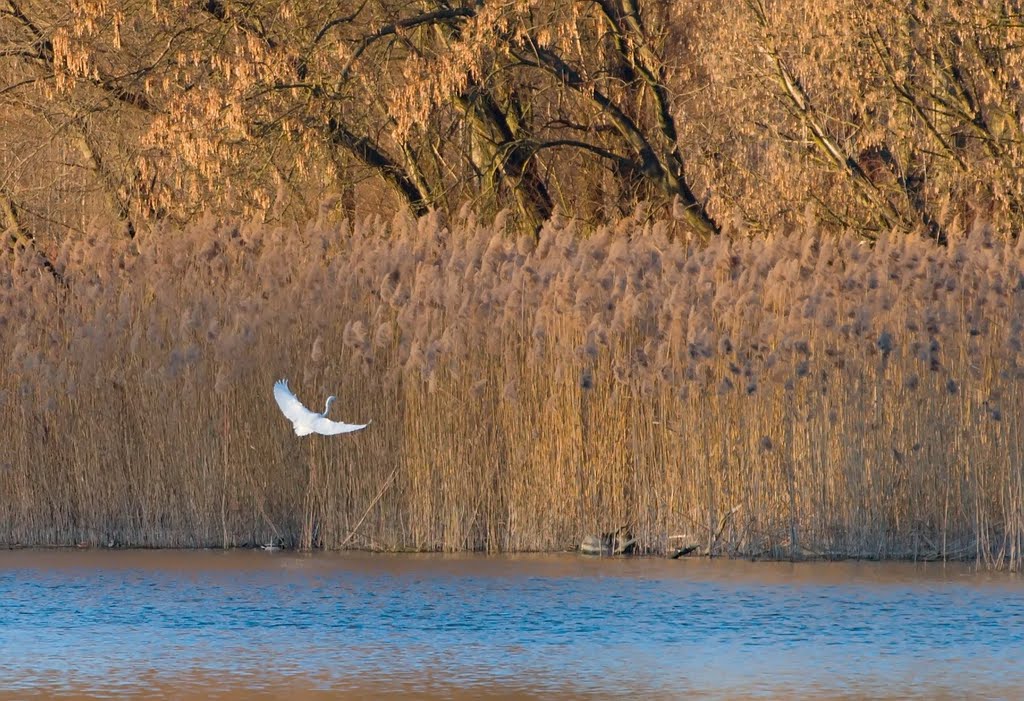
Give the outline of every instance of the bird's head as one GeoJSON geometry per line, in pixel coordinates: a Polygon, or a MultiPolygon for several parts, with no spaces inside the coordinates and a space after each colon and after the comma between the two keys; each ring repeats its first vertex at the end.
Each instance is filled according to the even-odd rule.
{"type": "Polygon", "coordinates": [[[324,415],[328,413],[331,402],[335,400],[336,398],[335,396],[331,395],[326,400],[324,415]]]}

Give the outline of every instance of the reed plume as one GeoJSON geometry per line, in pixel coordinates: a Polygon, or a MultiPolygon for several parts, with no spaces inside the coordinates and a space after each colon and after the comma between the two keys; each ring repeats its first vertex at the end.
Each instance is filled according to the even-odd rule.
{"type": "Polygon", "coordinates": [[[0,414],[10,438],[0,446],[0,539],[5,544],[117,544],[129,546],[241,546],[277,539],[294,545],[303,533],[327,548],[514,551],[572,549],[584,535],[629,525],[644,550],[664,553],[672,535],[689,532],[717,552],[748,556],[955,558],[1019,568],[1024,544],[1021,378],[1024,267],[1017,242],[991,237],[982,226],[957,234],[944,249],[920,238],[892,235],[870,248],[851,235],[826,236],[814,226],[762,239],[716,239],[702,245],[669,236],[670,226],[630,218],[587,234],[567,220],[550,220],[535,244],[465,213],[446,221],[439,216],[282,228],[257,223],[208,221],[114,245],[97,236],[66,245],[56,259],[65,285],[18,261],[0,277],[0,414]],[[336,394],[349,415],[374,418],[373,428],[343,441],[312,438],[301,446],[278,414],[270,393],[271,380],[289,373],[302,393],[336,394]],[[316,465],[316,488],[306,489],[309,466],[316,465]]]}

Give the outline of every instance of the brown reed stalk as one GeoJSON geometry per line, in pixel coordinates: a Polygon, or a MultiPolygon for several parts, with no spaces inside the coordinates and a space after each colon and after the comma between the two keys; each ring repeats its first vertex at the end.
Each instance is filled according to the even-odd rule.
{"type": "Polygon", "coordinates": [[[9,270],[0,289],[0,416],[11,437],[0,446],[0,539],[3,543],[194,547],[256,546],[273,541],[303,547],[494,552],[573,549],[585,535],[629,527],[645,552],[665,552],[671,535],[687,534],[712,554],[776,557],[974,559],[995,567],[1020,568],[1023,537],[1024,477],[1021,470],[1022,265],[1017,244],[992,238],[980,227],[953,237],[947,249],[916,238],[883,237],[870,249],[846,234],[829,237],[813,228],[760,240],[715,240],[699,246],[668,237],[667,228],[631,220],[586,234],[567,221],[550,220],[536,246],[466,215],[445,221],[436,217],[280,229],[254,223],[202,223],[121,246],[84,238],[61,259],[66,288],[26,265],[9,270]],[[304,394],[337,394],[337,412],[352,420],[374,419],[370,429],[336,439],[295,437],[270,397],[271,382],[286,374],[304,394]]]}

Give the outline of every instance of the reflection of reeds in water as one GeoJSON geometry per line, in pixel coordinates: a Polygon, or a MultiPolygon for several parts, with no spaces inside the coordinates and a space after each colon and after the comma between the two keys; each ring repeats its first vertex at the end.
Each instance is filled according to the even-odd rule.
{"type": "Polygon", "coordinates": [[[330,230],[200,225],[127,244],[70,243],[59,257],[68,289],[21,262],[0,278],[0,417],[9,434],[0,451],[0,522],[6,543],[114,542],[136,545],[260,544],[272,539],[377,548],[520,550],[570,548],[584,535],[628,524],[642,547],[661,551],[681,532],[705,543],[735,506],[714,544],[720,553],[980,558],[1019,565],[1024,534],[1020,379],[1024,270],[1018,245],[989,240],[983,227],[957,237],[947,250],[915,238],[884,239],[873,247],[811,234],[697,245],[668,239],[660,227],[629,223],[584,237],[569,224],[551,222],[535,245],[465,218],[446,225],[438,217],[330,230]],[[270,398],[272,379],[287,375],[307,395],[338,394],[337,406],[350,420],[374,419],[371,430],[341,439],[296,439],[270,398]]]}

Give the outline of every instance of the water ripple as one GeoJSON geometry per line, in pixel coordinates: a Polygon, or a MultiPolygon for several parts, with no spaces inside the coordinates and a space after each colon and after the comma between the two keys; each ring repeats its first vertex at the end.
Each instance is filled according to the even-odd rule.
{"type": "Polygon", "coordinates": [[[16,695],[134,695],[167,688],[180,697],[289,689],[294,699],[320,691],[364,693],[478,694],[503,689],[506,696],[621,697],[767,697],[1008,698],[1024,696],[1019,658],[1024,646],[1024,586],[1014,578],[991,579],[955,568],[930,570],[905,566],[783,565],[644,561],[582,561],[576,557],[474,558],[234,554],[0,553],[0,687],[16,695]]]}

